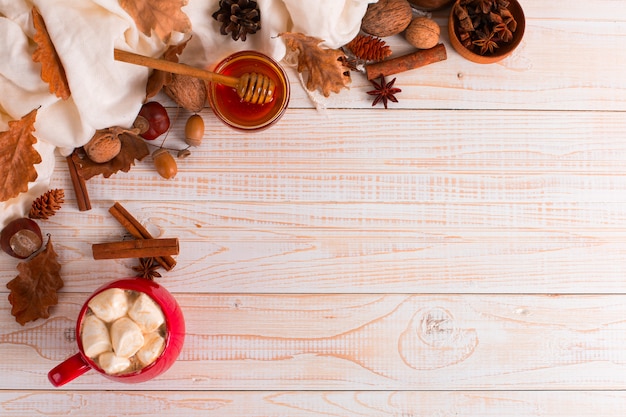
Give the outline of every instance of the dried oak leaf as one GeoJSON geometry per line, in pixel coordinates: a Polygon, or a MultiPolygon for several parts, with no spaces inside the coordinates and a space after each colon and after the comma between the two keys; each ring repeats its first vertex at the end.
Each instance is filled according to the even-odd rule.
{"type": "MultiPolygon", "coordinates": [[[[159,93],[164,86],[172,82],[172,73],[159,70],[154,70],[149,77],[146,88],[146,99],[153,97],[159,93]]],[[[173,45],[168,47],[161,57],[161,59],[172,62],[178,62],[178,57],[182,52],[191,38],[177,45],[173,45]]]]}
{"type": "Polygon", "coordinates": [[[38,175],[33,165],[42,162],[41,156],[32,146],[38,141],[32,134],[37,113],[37,108],[18,120],[9,122],[9,130],[4,132],[0,132],[0,201],[5,201],[18,195],[28,190],[28,183],[36,180],[38,175]]]}
{"type": "Polygon", "coordinates": [[[126,129],[119,127],[112,127],[114,134],[118,136],[121,142],[121,149],[118,155],[111,160],[105,163],[96,163],[85,157],[82,159],[78,152],[74,151],[72,155],[72,159],[77,167],[80,176],[85,180],[101,174],[106,178],[119,171],[128,172],[134,164],[135,160],[141,160],[150,154],[148,147],[144,140],[140,137],[136,135],[132,129],[126,129]]]}
{"type": "Polygon", "coordinates": [[[162,42],[167,42],[173,31],[184,33],[191,31],[191,23],[188,16],[180,9],[188,3],[188,0],[120,0],[119,4],[132,17],[136,24],[138,29],[147,36],[151,36],[153,29],[162,42]]]}
{"type": "Polygon", "coordinates": [[[65,71],[59,57],[47,31],[45,23],[37,8],[32,8],[32,15],[35,32],[33,38],[37,46],[32,55],[33,62],[40,62],[42,66],[41,73],[41,77],[44,82],[48,83],[50,92],[66,101],[71,94],[65,71]]]}
{"type": "Polygon", "coordinates": [[[49,240],[45,249],[27,262],[21,262],[16,266],[20,274],[6,285],[10,292],[8,299],[12,306],[11,313],[21,325],[39,318],[49,318],[49,307],[56,305],[58,301],[57,290],[63,287],[64,283],[59,274],[61,266],[57,260],[57,255],[53,248],[51,241],[49,240]]]}
{"type": "Polygon", "coordinates": [[[329,96],[330,92],[339,93],[342,88],[346,88],[350,81],[350,74],[342,62],[345,56],[342,51],[335,49],[323,49],[318,46],[324,40],[295,32],[286,32],[279,34],[285,41],[287,47],[293,51],[298,52],[298,60],[297,71],[301,73],[306,70],[308,71],[308,77],[306,86],[309,91],[313,91],[320,87],[325,98],[329,96]]]}

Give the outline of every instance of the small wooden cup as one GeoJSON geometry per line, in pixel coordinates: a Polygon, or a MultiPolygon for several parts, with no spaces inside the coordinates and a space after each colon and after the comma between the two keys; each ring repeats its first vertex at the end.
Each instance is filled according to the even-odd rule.
{"type": "Polygon", "coordinates": [[[508,43],[499,47],[494,53],[484,55],[476,54],[463,46],[458,36],[458,20],[454,12],[461,0],[456,0],[450,12],[448,23],[448,32],[451,45],[461,56],[470,61],[481,64],[490,64],[500,61],[512,53],[522,40],[525,30],[525,17],[521,6],[517,0],[509,0],[509,10],[517,22],[517,26],[516,30],[513,34],[513,39],[508,43]]]}
{"type": "Polygon", "coordinates": [[[409,0],[410,3],[421,9],[429,11],[441,9],[451,4],[455,0],[409,0]]]}

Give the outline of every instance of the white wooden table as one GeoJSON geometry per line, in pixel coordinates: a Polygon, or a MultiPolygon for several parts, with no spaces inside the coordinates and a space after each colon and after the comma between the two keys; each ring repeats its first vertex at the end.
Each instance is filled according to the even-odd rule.
{"type": "MultiPolygon", "coordinates": [[[[354,74],[352,88],[332,97],[325,111],[315,110],[291,69],[291,106],[277,126],[257,134],[240,134],[220,124],[207,107],[202,113],[208,126],[204,143],[180,164],[176,179],[160,180],[147,157],[128,173],[88,181],[93,210],[79,213],[64,160],[60,155],[51,187],[66,189],[67,200],[62,210],[42,227],[53,236],[65,285],[50,318],[19,326],[11,316],[5,284],[16,275],[17,260],[0,254],[0,355],[0,415],[7,416],[312,416],[551,416],[623,416],[626,411],[626,4],[621,0],[521,0],[527,19],[525,39],[514,55],[497,65],[477,65],[463,59],[448,47],[448,60],[396,76],[400,103],[372,109],[366,78],[354,74]],[[125,230],[106,211],[117,200],[158,236],[180,238],[178,266],[157,280],[174,293],[185,313],[188,334],[177,364],[158,379],[140,385],[117,384],[91,372],[61,388],[50,386],[46,372],[76,351],[73,330],[80,305],[95,288],[113,279],[133,275],[131,260],[93,261],[90,244],[122,239],[125,230]]],[[[175,123],[167,144],[180,142],[182,123],[175,123]]],[[[449,46],[445,31],[447,10],[434,15],[443,28],[442,42],[449,46]]],[[[406,47],[401,38],[389,40],[397,52],[406,47]]]]}

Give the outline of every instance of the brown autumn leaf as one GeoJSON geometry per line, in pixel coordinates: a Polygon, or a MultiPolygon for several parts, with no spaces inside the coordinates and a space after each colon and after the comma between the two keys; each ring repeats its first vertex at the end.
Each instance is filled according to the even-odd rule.
{"type": "Polygon", "coordinates": [[[319,47],[319,43],[324,41],[321,39],[294,32],[287,32],[279,34],[285,41],[287,47],[293,51],[298,52],[298,60],[297,71],[301,73],[306,70],[308,74],[306,86],[309,91],[313,91],[319,88],[325,97],[329,96],[331,92],[338,93],[350,83],[350,74],[341,61],[346,56],[342,51],[335,49],[324,49],[319,47]]]}
{"type": "Polygon", "coordinates": [[[17,277],[7,283],[7,288],[11,291],[8,298],[12,306],[11,314],[15,317],[16,321],[22,325],[28,322],[49,317],[49,307],[56,305],[58,301],[57,291],[63,287],[64,283],[59,274],[61,266],[57,260],[57,255],[49,239],[46,248],[27,262],[20,262],[17,266],[19,273],[17,277]]]}
{"type": "Polygon", "coordinates": [[[4,132],[0,132],[0,201],[5,201],[18,195],[28,190],[28,183],[37,180],[38,174],[33,165],[43,162],[41,156],[32,146],[38,141],[32,134],[37,113],[36,108],[19,120],[9,122],[9,130],[4,132]]]}
{"type": "Polygon", "coordinates": [[[136,23],[138,29],[147,36],[151,36],[153,29],[162,42],[167,42],[173,31],[188,33],[191,29],[191,23],[188,16],[180,9],[188,3],[188,0],[120,0],[119,2],[122,8],[126,10],[136,23]]]}
{"type": "MultiPolygon", "coordinates": [[[[146,88],[146,100],[158,94],[164,86],[169,84],[172,82],[173,74],[169,72],[158,70],[154,70],[149,77],[146,88]]],[[[177,45],[173,45],[168,47],[161,57],[161,59],[172,62],[178,62],[178,57],[182,52],[191,38],[177,45]]]]}
{"type": "Polygon", "coordinates": [[[110,161],[103,163],[98,163],[91,161],[88,157],[83,157],[75,150],[72,155],[73,160],[81,177],[85,180],[87,180],[97,175],[102,175],[106,178],[119,171],[128,172],[134,164],[135,160],[141,160],[150,154],[148,147],[144,140],[140,137],[132,130],[116,127],[111,127],[113,134],[118,136],[121,142],[121,149],[118,155],[110,161]]]}
{"type": "Polygon", "coordinates": [[[32,15],[35,31],[33,38],[37,46],[32,55],[33,62],[40,62],[42,66],[41,73],[41,77],[44,82],[48,83],[50,92],[66,101],[71,94],[65,71],[54,46],[48,34],[44,20],[35,6],[32,10],[32,15]]]}

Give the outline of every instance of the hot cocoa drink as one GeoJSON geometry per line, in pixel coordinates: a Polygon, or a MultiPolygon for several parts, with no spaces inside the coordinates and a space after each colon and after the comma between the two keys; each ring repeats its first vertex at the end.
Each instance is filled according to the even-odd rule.
{"type": "Polygon", "coordinates": [[[167,333],[165,317],[159,305],[145,293],[118,288],[110,288],[98,294],[89,301],[87,309],[81,325],[80,339],[85,354],[108,375],[121,375],[136,372],[153,363],[163,351],[167,333]]]}

